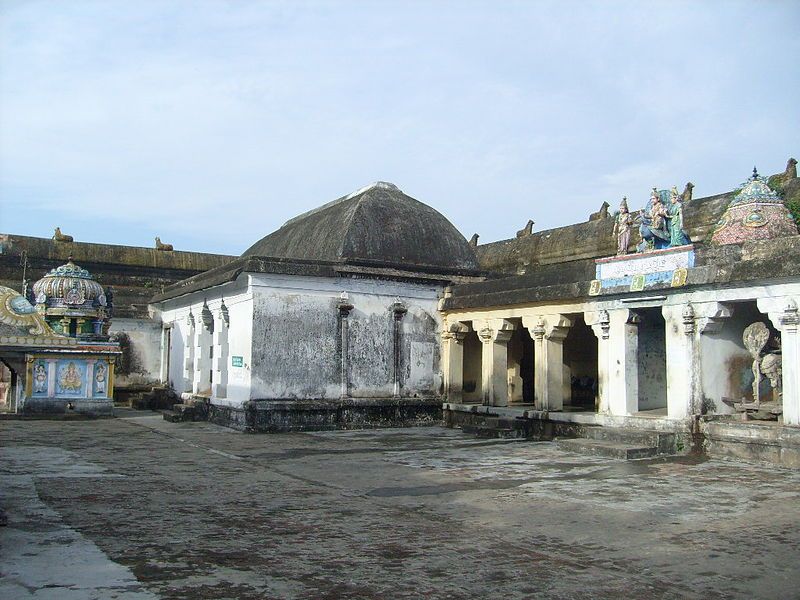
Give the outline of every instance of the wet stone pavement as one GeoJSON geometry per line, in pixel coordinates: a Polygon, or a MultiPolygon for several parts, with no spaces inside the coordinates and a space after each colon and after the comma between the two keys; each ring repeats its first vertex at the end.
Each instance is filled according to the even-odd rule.
{"type": "Polygon", "coordinates": [[[675,458],[625,462],[565,453],[549,443],[475,440],[449,429],[428,428],[249,436],[205,423],[167,423],[151,413],[121,412],[121,418],[83,422],[7,421],[0,424],[0,506],[7,511],[9,526],[0,527],[0,599],[77,599],[455,598],[797,598],[800,588],[800,473],[733,463],[675,458]]]}

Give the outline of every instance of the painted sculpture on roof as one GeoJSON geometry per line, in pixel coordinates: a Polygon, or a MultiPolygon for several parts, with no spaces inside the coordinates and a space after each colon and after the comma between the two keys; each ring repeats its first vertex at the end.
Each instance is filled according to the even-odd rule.
{"type": "Polygon", "coordinates": [[[637,252],[644,252],[663,249],[685,245],[691,243],[684,229],[683,212],[683,202],[674,185],[671,190],[659,190],[654,187],[651,192],[650,198],[645,208],[640,211],[640,229],[641,240],[637,247],[637,252]]]}
{"type": "Polygon", "coordinates": [[[629,211],[627,203],[627,198],[623,197],[620,207],[619,213],[617,215],[613,230],[613,234],[617,240],[617,256],[627,254],[628,248],[630,243],[631,233],[634,223],[634,217],[629,211]]]}

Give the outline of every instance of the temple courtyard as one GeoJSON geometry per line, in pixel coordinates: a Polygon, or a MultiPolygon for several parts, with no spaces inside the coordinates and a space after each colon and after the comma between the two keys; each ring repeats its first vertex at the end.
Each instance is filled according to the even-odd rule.
{"type": "Polygon", "coordinates": [[[117,410],[118,418],[82,421],[0,421],[0,502],[9,523],[0,529],[0,599],[72,599],[456,598],[796,598],[800,587],[800,472],[776,468],[682,457],[624,461],[566,453],[550,442],[481,440],[440,427],[251,436],[206,423],[167,423],[154,413],[117,410]]]}

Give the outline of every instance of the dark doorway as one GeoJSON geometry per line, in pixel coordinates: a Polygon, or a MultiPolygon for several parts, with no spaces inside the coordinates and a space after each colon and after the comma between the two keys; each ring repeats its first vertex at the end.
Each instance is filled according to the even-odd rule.
{"type": "Polygon", "coordinates": [[[569,385],[569,395],[565,394],[565,405],[575,408],[593,411],[597,409],[598,380],[598,349],[596,336],[585,322],[583,315],[571,315],[573,323],[564,342],[563,360],[570,377],[564,383],[569,385]]]}

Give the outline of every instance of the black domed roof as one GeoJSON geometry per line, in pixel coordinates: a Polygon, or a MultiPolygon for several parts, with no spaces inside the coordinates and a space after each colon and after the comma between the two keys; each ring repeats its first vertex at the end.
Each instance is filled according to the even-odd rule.
{"type": "Polygon", "coordinates": [[[475,253],[462,234],[438,211],[406,195],[393,184],[379,182],[290,220],[279,229],[263,238],[248,249],[242,256],[259,256],[379,265],[406,268],[432,268],[438,271],[473,271],[479,269],[475,253]]]}

